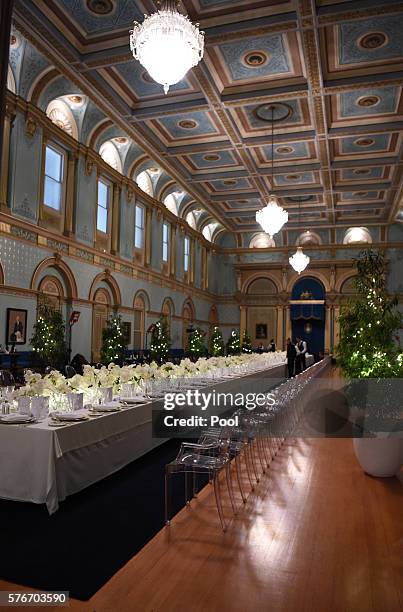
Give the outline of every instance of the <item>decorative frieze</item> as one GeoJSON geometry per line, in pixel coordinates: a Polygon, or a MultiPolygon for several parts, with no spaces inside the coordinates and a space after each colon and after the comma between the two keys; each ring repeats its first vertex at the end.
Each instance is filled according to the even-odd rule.
{"type": "Polygon", "coordinates": [[[99,263],[110,269],[115,269],[115,262],[112,260],[108,258],[101,256],[99,259],[99,263]]]}
{"type": "Polygon", "coordinates": [[[35,244],[37,243],[37,234],[28,230],[22,228],[17,226],[12,225],[11,228],[11,234],[16,237],[25,240],[29,241],[35,244]]]}
{"type": "Polygon", "coordinates": [[[62,242],[49,238],[47,240],[47,246],[59,252],[64,252],[62,253],[68,254],[69,248],[68,250],[68,245],[62,242]]]}
{"type": "Polygon", "coordinates": [[[94,261],[94,255],[83,249],[76,248],[75,253],[76,256],[88,262],[93,263],[94,261]]]}

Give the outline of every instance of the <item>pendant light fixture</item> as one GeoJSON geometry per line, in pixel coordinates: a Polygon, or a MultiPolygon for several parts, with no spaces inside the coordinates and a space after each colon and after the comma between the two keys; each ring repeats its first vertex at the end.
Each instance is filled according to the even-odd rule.
{"type": "Polygon", "coordinates": [[[177,9],[180,3],[175,0],[163,0],[161,9],[151,15],[146,15],[143,23],[134,22],[130,35],[130,47],[134,57],[147,71],[154,81],[163,85],[165,94],[169,92],[169,87],[181,81],[189,70],[200,62],[204,53],[204,33],[199,30],[198,24],[193,25],[187,16],[181,14],[177,9]]]}
{"type": "MultiPolygon", "coordinates": [[[[260,224],[262,228],[271,238],[280,231],[283,226],[288,222],[288,214],[278,203],[277,197],[272,193],[270,193],[267,205],[256,212],[256,221],[260,224]]],[[[274,105],[270,107],[271,113],[271,185],[274,186],[274,105]]]]}
{"type": "MultiPolygon", "coordinates": [[[[298,246],[296,252],[289,258],[289,262],[292,268],[299,274],[304,271],[310,262],[310,257],[303,253],[303,250],[301,246],[298,246]]],[[[301,200],[299,200],[298,217],[298,223],[300,223],[300,210],[301,200]]]]}

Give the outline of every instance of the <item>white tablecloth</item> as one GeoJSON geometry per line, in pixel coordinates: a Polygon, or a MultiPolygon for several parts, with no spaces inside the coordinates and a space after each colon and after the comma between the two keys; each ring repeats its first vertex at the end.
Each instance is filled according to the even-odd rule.
{"type": "MultiPolygon", "coordinates": [[[[86,421],[75,423],[59,428],[52,428],[45,422],[28,425],[8,425],[0,424],[0,498],[37,503],[45,503],[50,514],[57,511],[60,501],[115,472],[165,441],[166,440],[152,437],[152,409],[156,406],[152,402],[142,405],[136,405],[115,413],[111,413],[86,421]]],[[[284,377],[285,365],[281,364],[259,374],[277,380],[284,377]]]]}

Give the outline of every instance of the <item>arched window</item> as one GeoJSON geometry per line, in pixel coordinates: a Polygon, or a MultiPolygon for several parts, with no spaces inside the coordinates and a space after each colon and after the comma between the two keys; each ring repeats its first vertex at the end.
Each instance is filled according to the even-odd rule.
{"type": "Polygon", "coordinates": [[[264,248],[275,247],[275,242],[273,238],[272,238],[267,234],[263,232],[262,232],[252,237],[251,242],[250,240],[249,248],[264,248]]]}
{"type": "Polygon", "coordinates": [[[7,89],[14,93],[16,93],[16,86],[14,77],[13,72],[10,65],[8,66],[7,81],[7,89]]]}
{"type": "Polygon", "coordinates": [[[45,276],[41,281],[38,288],[39,290],[38,302],[38,306],[42,304],[46,304],[50,306],[55,310],[60,310],[62,305],[63,295],[63,288],[59,279],[53,276],[45,276]]]}
{"type": "Polygon", "coordinates": [[[193,211],[192,211],[187,214],[185,219],[187,223],[188,223],[190,227],[196,230],[197,228],[197,224],[196,217],[193,211]]]}
{"type": "Polygon", "coordinates": [[[167,209],[177,216],[178,212],[177,207],[177,202],[175,197],[173,194],[169,194],[164,200],[164,202],[163,202],[167,209]]]}
{"type": "Polygon", "coordinates": [[[68,105],[63,101],[59,99],[55,99],[49,103],[46,112],[49,119],[55,124],[75,139],[78,139],[78,132],[76,122],[72,112],[68,105]]]}
{"type": "Polygon", "coordinates": [[[301,233],[297,240],[297,245],[300,246],[316,246],[321,244],[321,240],[318,234],[315,233],[308,230],[302,233],[301,233]]]}
{"type": "Polygon", "coordinates": [[[138,186],[143,191],[149,195],[149,196],[153,197],[153,184],[150,175],[147,170],[145,170],[138,175],[136,179],[136,182],[138,186]]]}
{"type": "Polygon", "coordinates": [[[372,243],[372,238],[370,233],[367,228],[363,227],[352,227],[354,228],[349,228],[346,232],[344,237],[343,244],[349,245],[347,244],[365,243],[369,244],[372,243]]]}
{"type": "Polygon", "coordinates": [[[111,141],[107,141],[102,144],[100,148],[99,153],[102,159],[113,168],[117,171],[121,173],[122,171],[122,166],[120,156],[116,147],[111,141]]]}
{"type": "Polygon", "coordinates": [[[218,226],[218,223],[214,222],[207,224],[204,228],[203,227],[202,233],[205,239],[211,242],[213,238],[214,233],[218,226]]]}

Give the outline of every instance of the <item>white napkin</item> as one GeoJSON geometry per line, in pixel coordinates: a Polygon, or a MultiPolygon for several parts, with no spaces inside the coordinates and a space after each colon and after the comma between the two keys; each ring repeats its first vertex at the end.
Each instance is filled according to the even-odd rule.
{"type": "Polygon", "coordinates": [[[25,420],[28,421],[32,421],[34,420],[32,416],[26,414],[16,413],[10,413],[12,414],[4,415],[0,415],[0,417],[1,421],[10,422],[25,420]]]}
{"type": "Polygon", "coordinates": [[[87,410],[83,409],[81,410],[76,410],[73,412],[69,412],[58,410],[55,411],[51,413],[51,417],[52,416],[60,420],[70,421],[74,421],[86,418],[88,414],[87,410]]]}

